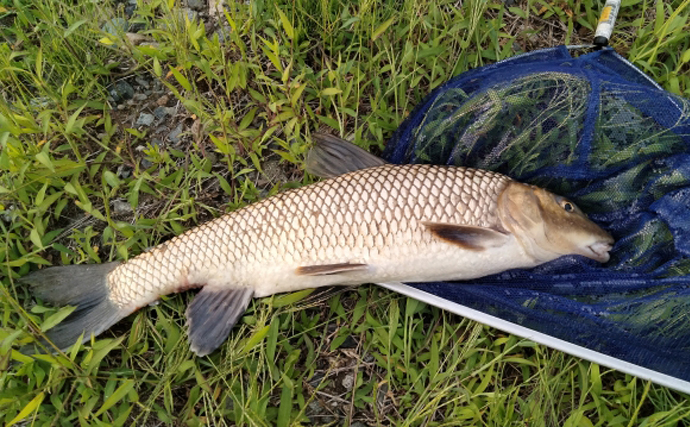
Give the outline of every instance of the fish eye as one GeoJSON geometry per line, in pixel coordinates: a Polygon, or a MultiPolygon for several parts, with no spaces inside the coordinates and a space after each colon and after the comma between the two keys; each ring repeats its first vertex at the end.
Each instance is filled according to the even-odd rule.
{"type": "Polygon", "coordinates": [[[561,203],[562,208],[567,212],[573,212],[575,209],[574,205],[569,201],[567,200],[562,200],[561,203]]]}

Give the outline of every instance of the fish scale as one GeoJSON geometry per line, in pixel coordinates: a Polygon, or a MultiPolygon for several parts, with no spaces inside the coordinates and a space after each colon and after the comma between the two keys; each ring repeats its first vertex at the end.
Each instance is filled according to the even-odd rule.
{"type": "MultiPolygon", "coordinates": [[[[254,286],[266,275],[261,272],[271,268],[268,264],[284,263],[292,269],[300,266],[352,262],[367,263],[372,254],[380,253],[385,245],[411,245],[406,255],[414,251],[424,252],[432,241],[432,235],[423,232],[422,221],[451,223],[491,228],[497,226],[496,207],[497,196],[511,179],[503,175],[480,170],[430,165],[384,165],[350,173],[301,188],[285,192],[225,215],[186,232],[119,266],[107,276],[112,301],[120,307],[135,305],[140,307],[157,299],[160,295],[204,284],[221,276],[229,283],[247,287],[254,286]]],[[[280,292],[280,283],[275,283],[275,288],[280,292]]]]}

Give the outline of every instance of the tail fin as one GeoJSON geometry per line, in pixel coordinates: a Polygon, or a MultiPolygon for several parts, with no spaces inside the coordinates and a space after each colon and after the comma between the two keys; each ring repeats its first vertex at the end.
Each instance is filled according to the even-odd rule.
{"type": "MultiPolygon", "coordinates": [[[[54,305],[73,305],[77,307],[67,318],[47,332],[48,339],[57,347],[62,350],[66,349],[75,343],[83,333],[83,342],[90,339],[91,334],[98,335],[129,314],[129,310],[124,310],[118,307],[109,298],[109,290],[106,279],[107,274],[120,264],[118,261],[103,264],[62,266],[49,268],[37,271],[24,277],[20,281],[29,284],[36,296],[54,305]]],[[[25,347],[22,352],[27,352],[25,347]]]]}

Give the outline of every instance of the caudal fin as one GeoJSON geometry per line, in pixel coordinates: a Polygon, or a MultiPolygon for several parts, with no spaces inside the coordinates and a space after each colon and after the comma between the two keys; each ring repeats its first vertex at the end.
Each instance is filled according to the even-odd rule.
{"type": "MultiPolygon", "coordinates": [[[[20,281],[29,284],[36,296],[56,306],[69,305],[76,306],[75,310],[64,320],[46,333],[47,337],[57,348],[64,350],[76,343],[78,337],[83,336],[82,343],[90,338],[91,334],[98,335],[129,314],[129,311],[118,308],[109,298],[109,290],[106,280],[107,274],[119,265],[119,261],[102,264],[62,266],[43,269],[23,277],[20,281]]],[[[23,348],[23,353],[31,352],[31,349],[23,348]]]]}

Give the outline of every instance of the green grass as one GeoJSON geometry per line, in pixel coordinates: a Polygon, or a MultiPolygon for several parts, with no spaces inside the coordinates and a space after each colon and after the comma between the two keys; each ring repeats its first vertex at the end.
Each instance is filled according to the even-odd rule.
{"type": "MultiPolygon", "coordinates": [[[[601,3],[587,0],[524,1],[510,8],[497,1],[341,1],[237,2],[217,21],[218,32],[207,32],[202,23],[184,18],[177,1],[142,0],[129,23],[143,26],[144,41],[135,43],[120,31],[102,32],[104,22],[124,14],[124,4],[61,0],[0,2],[0,227],[3,237],[0,247],[0,422],[9,425],[346,425],[358,421],[370,425],[430,426],[455,425],[673,426],[690,424],[690,404],[684,395],[498,331],[370,285],[321,298],[308,292],[256,300],[222,349],[203,359],[191,355],[185,338],[184,311],[191,294],[168,296],[159,305],[141,310],[95,340],[65,354],[28,358],[15,350],[68,313],[38,304],[16,280],[38,264],[98,262],[132,257],[195,224],[284,189],[312,181],[300,171],[310,132],[319,128],[354,139],[375,152],[430,89],[458,73],[534,48],[589,41],[601,3]],[[107,99],[111,84],[143,75],[159,82],[170,95],[186,132],[179,144],[151,144],[150,128],[136,127],[128,114],[137,106],[117,110],[107,99]],[[114,209],[116,203],[125,203],[132,211],[114,209]]],[[[629,1],[620,13],[614,46],[668,90],[690,97],[689,2],[629,1]]]]}

